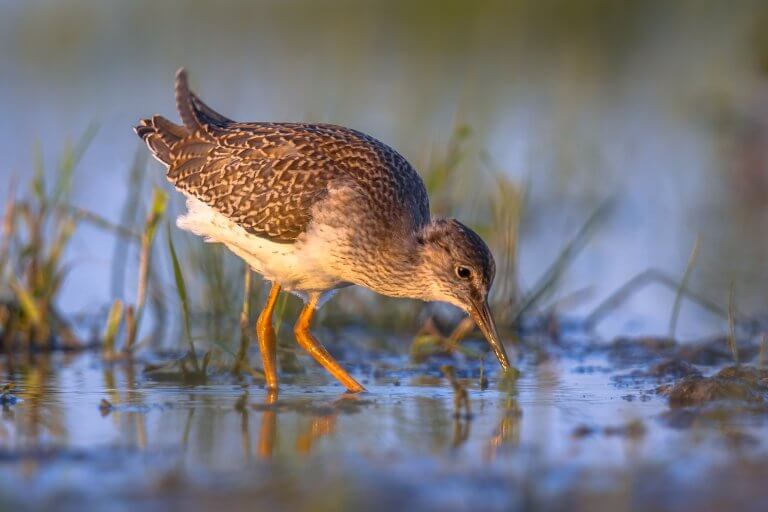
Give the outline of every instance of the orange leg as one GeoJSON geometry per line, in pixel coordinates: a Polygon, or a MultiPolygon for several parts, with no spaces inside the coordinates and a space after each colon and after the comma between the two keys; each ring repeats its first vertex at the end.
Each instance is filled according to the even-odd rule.
{"type": "Polygon", "coordinates": [[[272,316],[281,288],[279,284],[273,282],[266,305],[260,314],[257,321],[257,334],[260,353],[261,353],[267,388],[271,390],[276,390],[278,386],[278,382],[276,364],[276,340],[274,328],[272,324],[272,316]]]}
{"type": "Polygon", "coordinates": [[[310,333],[310,325],[316,309],[316,304],[321,295],[313,295],[302,310],[295,326],[294,331],[298,344],[305,350],[321,365],[348,389],[348,391],[355,393],[365,391],[365,388],[349,375],[339,363],[331,356],[317,339],[310,333]]]}

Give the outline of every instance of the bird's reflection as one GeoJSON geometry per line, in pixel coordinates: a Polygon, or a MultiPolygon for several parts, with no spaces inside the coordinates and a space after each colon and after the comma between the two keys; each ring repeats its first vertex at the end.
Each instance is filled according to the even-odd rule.
{"type": "Polygon", "coordinates": [[[452,445],[454,449],[458,448],[468,439],[470,431],[470,422],[472,418],[471,405],[469,398],[469,394],[465,386],[457,377],[454,367],[450,365],[444,365],[441,370],[451,384],[454,394],[454,432],[452,445]]]}
{"type": "Polygon", "coordinates": [[[510,396],[505,399],[504,407],[498,426],[489,441],[485,449],[485,456],[486,460],[491,461],[495,460],[500,452],[505,448],[512,447],[518,445],[520,441],[520,427],[522,412],[516,397],[510,396]]]}
{"type": "Polygon", "coordinates": [[[255,452],[257,458],[264,460],[272,459],[278,442],[279,415],[287,413],[306,413],[311,415],[311,421],[296,433],[294,445],[297,454],[304,456],[309,455],[317,445],[319,440],[333,434],[336,430],[338,414],[350,407],[355,407],[358,403],[356,398],[345,395],[329,404],[319,405],[311,402],[301,401],[278,401],[278,391],[269,390],[266,394],[262,402],[248,406],[248,392],[244,393],[235,404],[235,408],[241,415],[241,428],[242,448],[246,462],[249,460],[252,448],[251,435],[249,431],[250,421],[249,409],[255,409],[261,412],[261,417],[257,434],[255,452]]]}
{"type": "Polygon", "coordinates": [[[303,433],[298,434],[295,445],[297,452],[301,455],[306,455],[311,452],[317,440],[329,435],[335,431],[336,425],[337,414],[324,415],[326,416],[313,417],[310,424],[303,433]]]}
{"type": "Polygon", "coordinates": [[[272,457],[277,437],[277,409],[278,394],[277,390],[269,390],[266,395],[264,402],[265,407],[263,410],[258,438],[257,451],[258,457],[262,459],[269,459],[272,457]]]}

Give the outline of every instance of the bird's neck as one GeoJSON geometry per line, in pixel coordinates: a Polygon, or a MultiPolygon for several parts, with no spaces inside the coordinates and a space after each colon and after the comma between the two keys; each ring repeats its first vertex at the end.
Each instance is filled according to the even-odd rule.
{"type": "Polygon", "coordinates": [[[371,265],[367,268],[363,269],[356,282],[380,294],[393,297],[408,298],[423,300],[431,300],[431,288],[428,277],[425,273],[423,247],[418,241],[419,236],[415,233],[413,237],[398,240],[384,250],[380,250],[375,258],[370,259],[371,265]]]}

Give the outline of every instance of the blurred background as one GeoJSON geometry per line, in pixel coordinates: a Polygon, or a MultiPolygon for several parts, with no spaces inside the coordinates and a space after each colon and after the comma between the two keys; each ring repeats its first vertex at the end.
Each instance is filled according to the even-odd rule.
{"type": "MultiPolygon", "coordinates": [[[[175,69],[185,66],[200,97],[225,115],[240,120],[333,122],[365,131],[395,147],[422,172],[450,165],[452,173],[433,195],[433,209],[440,214],[456,214],[485,233],[520,228],[511,238],[517,248],[515,286],[528,291],[597,207],[612,199],[612,208],[562,275],[552,299],[579,296],[560,306],[563,314],[583,316],[630,278],[652,267],[681,278],[698,236],[701,242],[688,286],[725,308],[732,285],[738,310],[746,314],[765,313],[768,245],[768,6],[765,2],[563,0],[451,1],[207,1],[0,0],[0,197],[5,197],[14,177],[25,187],[34,167],[36,146],[52,171],[67,142],[76,141],[94,123],[98,129],[74,176],[72,203],[114,221],[145,215],[153,184],[165,186],[160,164],[149,161],[141,200],[130,202],[130,173],[144,155],[132,128],[140,118],[157,113],[176,120],[172,87],[175,69]],[[520,222],[495,227],[491,204],[501,176],[517,186],[520,222]]],[[[133,286],[115,286],[114,260],[124,261],[128,283],[135,283],[133,253],[128,265],[112,234],[87,226],[77,229],[67,256],[70,267],[60,298],[61,311],[71,314],[101,308],[116,296],[133,301],[133,286]]],[[[606,336],[624,333],[666,334],[675,291],[654,285],[637,294],[599,327],[606,336]]],[[[686,302],[677,331],[682,338],[695,338],[726,330],[724,320],[686,302]]],[[[497,262],[506,258],[504,236],[493,236],[497,262]]],[[[171,268],[163,260],[158,275],[172,287],[171,268]]]]}

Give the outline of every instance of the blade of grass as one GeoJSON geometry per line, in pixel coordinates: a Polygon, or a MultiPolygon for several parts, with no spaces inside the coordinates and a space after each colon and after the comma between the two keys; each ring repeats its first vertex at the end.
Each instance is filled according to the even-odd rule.
{"type": "MultiPolygon", "coordinates": [[[[717,304],[705,297],[693,291],[688,286],[684,287],[672,277],[654,268],[649,268],[634,276],[612,293],[592,310],[584,320],[585,325],[594,328],[611,312],[622,305],[632,295],[650,284],[657,283],[673,290],[681,289],[683,294],[690,300],[713,314],[727,320],[728,312],[717,304]]],[[[760,325],[757,320],[734,311],[734,316],[742,322],[753,326],[760,325]]]]}
{"type": "Polygon", "coordinates": [[[103,353],[108,356],[113,355],[114,353],[115,343],[117,335],[123,315],[123,303],[119,300],[115,300],[110,309],[107,320],[105,331],[103,337],[103,353]]]}
{"type": "Polygon", "coordinates": [[[736,342],[735,324],[734,313],[735,309],[734,300],[734,285],[732,281],[729,290],[728,315],[728,332],[727,341],[735,364],[739,366],[739,359],[738,348],[736,342]]]}
{"type": "Polygon", "coordinates": [[[187,253],[190,264],[195,266],[195,276],[199,276],[202,286],[202,292],[207,300],[205,310],[206,314],[201,317],[201,323],[207,336],[212,339],[229,340],[233,347],[233,351],[237,351],[237,342],[231,342],[240,336],[237,328],[242,301],[242,297],[238,292],[240,288],[239,284],[242,280],[241,262],[234,260],[223,246],[209,244],[199,241],[192,245],[192,250],[187,253]]]}
{"type": "MultiPolygon", "coordinates": [[[[146,220],[143,235],[142,233],[137,291],[136,314],[136,333],[140,328],[146,301],[146,294],[151,262],[152,250],[152,246],[158,226],[167,208],[167,194],[157,187],[153,193],[151,207],[146,220]]],[[[127,350],[131,350],[136,340],[135,335],[127,339],[127,350]]]]}
{"type": "Polygon", "coordinates": [[[14,320],[15,315],[13,313],[11,309],[8,305],[0,303],[0,351],[10,351],[11,347],[11,338],[15,335],[14,320]]]}
{"type": "Polygon", "coordinates": [[[243,302],[240,317],[240,342],[239,347],[232,370],[234,374],[238,374],[248,365],[247,356],[247,352],[250,341],[249,331],[251,284],[251,271],[250,267],[246,262],[245,266],[243,292],[243,302]]]}
{"type": "Polygon", "coordinates": [[[95,123],[90,123],[78,140],[74,145],[68,144],[65,150],[59,165],[56,182],[49,201],[51,205],[57,206],[70,194],[74,171],[79,162],[98,131],[98,125],[95,123]]]}
{"type": "Polygon", "coordinates": [[[19,305],[31,324],[36,327],[40,327],[42,324],[44,316],[40,310],[36,300],[30,291],[15,277],[11,276],[9,280],[9,285],[14,293],[19,302],[19,305]]]}
{"type": "Polygon", "coordinates": [[[16,185],[15,180],[12,180],[9,188],[7,200],[3,215],[2,226],[0,241],[0,284],[4,278],[5,270],[11,248],[11,239],[14,237],[16,228],[16,195],[15,191],[16,185]]]}
{"type": "Polygon", "coordinates": [[[44,168],[45,170],[42,148],[39,140],[37,140],[34,145],[33,150],[34,172],[31,186],[32,188],[34,198],[41,204],[45,201],[45,175],[44,168]]]}
{"type": "Polygon", "coordinates": [[[71,215],[75,221],[85,221],[96,227],[113,233],[119,236],[120,239],[139,240],[142,236],[131,228],[122,225],[114,223],[95,213],[70,205],[60,205],[57,209],[62,215],[71,215]]]}
{"type": "Polygon", "coordinates": [[[457,173],[463,160],[467,155],[465,144],[470,138],[472,133],[471,128],[457,117],[454,122],[453,129],[445,147],[440,155],[432,154],[424,175],[425,185],[432,199],[434,211],[443,213],[448,210],[451,198],[452,188],[448,185],[454,185],[459,182],[457,173]]]}
{"type": "Polygon", "coordinates": [[[202,360],[202,364],[200,372],[204,375],[208,372],[207,371],[209,364],[210,364],[213,353],[213,349],[210,349],[204,353],[202,360]]]}
{"type": "Polygon", "coordinates": [[[39,293],[43,301],[52,306],[54,297],[68,269],[61,261],[63,255],[67,245],[76,227],[75,221],[70,218],[65,218],[57,224],[58,233],[49,250],[48,255],[40,269],[42,274],[39,293]]]}
{"type": "MultiPolygon", "coordinates": [[[[135,340],[137,336],[137,325],[135,311],[134,307],[131,305],[127,305],[124,309],[125,328],[126,334],[125,338],[128,340],[133,339],[135,340]]],[[[138,345],[134,345],[131,349],[135,349],[138,345]]],[[[128,346],[126,341],[126,347],[128,346]]]]}
{"type": "Polygon", "coordinates": [[[680,285],[677,289],[670,319],[669,328],[669,338],[674,340],[676,332],[676,328],[683,296],[683,290],[687,289],[687,284],[691,273],[695,265],[700,245],[701,236],[697,235],[694,245],[689,257],[680,285]]]}
{"type": "Polygon", "coordinates": [[[528,189],[528,184],[527,180],[521,185],[514,182],[503,172],[492,166],[490,159],[486,157],[484,161],[496,183],[496,192],[493,197],[492,208],[495,238],[502,238],[497,243],[503,256],[497,277],[498,284],[494,287],[493,300],[494,305],[503,307],[506,314],[519,301],[519,285],[517,277],[518,249],[518,240],[528,189]]]}
{"type": "Polygon", "coordinates": [[[167,228],[167,236],[169,252],[171,257],[178,297],[182,308],[182,316],[184,331],[188,344],[190,357],[194,366],[195,370],[199,371],[199,367],[194,345],[191,334],[190,324],[188,299],[186,287],[181,268],[173,242],[170,226],[168,223],[167,228]]]}
{"type": "Polygon", "coordinates": [[[567,267],[585,245],[587,240],[599,223],[605,219],[613,204],[611,199],[602,204],[593,212],[571,240],[561,251],[557,258],[545,272],[532,289],[523,299],[513,316],[511,324],[517,323],[521,317],[550,292],[567,267]]]}
{"type": "MultiPolygon", "coordinates": [[[[122,212],[119,226],[129,232],[138,230],[140,219],[137,213],[141,208],[141,201],[146,170],[147,153],[143,143],[135,153],[129,174],[127,186],[128,190],[122,212]]],[[[113,296],[118,296],[124,288],[127,256],[128,258],[128,241],[124,237],[120,237],[115,240],[112,262],[111,277],[111,288],[113,296]]]]}

